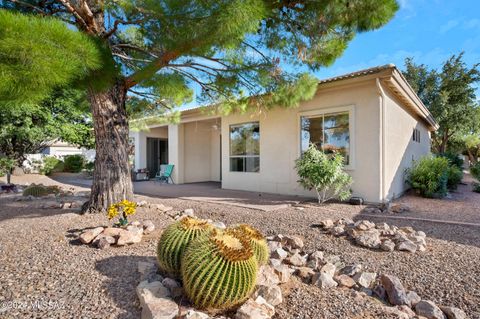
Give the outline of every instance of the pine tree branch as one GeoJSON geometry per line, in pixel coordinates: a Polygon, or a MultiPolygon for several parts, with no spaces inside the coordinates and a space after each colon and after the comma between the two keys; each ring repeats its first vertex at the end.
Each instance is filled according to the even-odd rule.
{"type": "Polygon", "coordinates": [[[67,11],[73,15],[78,23],[81,24],[81,29],[84,29],[87,33],[92,34],[94,34],[94,32],[91,28],[83,18],[72,4],[67,0],[56,0],[58,1],[65,7],[67,11]]]}
{"type": "Polygon", "coordinates": [[[116,33],[120,24],[125,25],[139,24],[140,23],[145,21],[147,19],[143,18],[141,19],[140,19],[129,21],[119,20],[115,20],[113,27],[110,30],[106,31],[102,37],[106,39],[113,35],[115,33],[116,33]]]}

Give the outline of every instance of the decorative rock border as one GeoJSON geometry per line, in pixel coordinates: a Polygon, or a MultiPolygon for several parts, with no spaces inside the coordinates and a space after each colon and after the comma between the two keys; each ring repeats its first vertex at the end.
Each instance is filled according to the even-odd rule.
{"type": "Polygon", "coordinates": [[[317,226],[321,228],[328,233],[336,237],[345,236],[349,238],[360,246],[372,249],[379,249],[385,251],[391,251],[395,250],[413,253],[426,250],[426,234],[422,231],[416,231],[411,227],[403,227],[391,226],[385,223],[376,223],[366,220],[361,220],[356,222],[347,218],[343,218],[335,221],[328,219],[320,222],[317,226]]]}
{"type": "MultiPolygon", "coordinates": [[[[314,285],[321,289],[331,289],[335,288],[350,289],[354,294],[364,297],[368,296],[377,298],[384,304],[383,311],[402,319],[466,319],[465,313],[460,309],[454,307],[438,306],[431,301],[422,299],[415,291],[405,289],[399,279],[395,276],[365,271],[362,265],[357,263],[345,265],[340,256],[334,255],[326,256],[321,250],[308,253],[303,251],[304,245],[302,237],[279,235],[266,237],[271,254],[269,264],[261,267],[257,279],[256,289],[252,296],[231,315],[219,314],[214,315],[199,311],[190,306],[186,301],[181,283],[171,278],[160,275],[156,264],[151,262],[138,262],[138,270],[141,276],[141,281],[137,288],[137,293],[142,309],[142,319],[160,318],[165,319],[229,319],[271,319],[275,313],[275,308],[284,301],[280,286],[290,281],[293,275],[305,283],[314,285]]],[[[335,222],[328,220],[322,222],[322,227],[332,233],[335,227],[344,227],[342,234],[367,232],[373,229],[378,230],[382,236],[392,236],[400,238],[414,234],[423,238],[422,232],[417,232],[410,228],[397,228],[382,224],[376,225],[368,221],[355,222],[343,219],[335,222]]],[[[172,219],[178,219],[184,216],[193,216],[193,210],[186,210],[180,213],[172,212],[172,219]]],[[[224,223],[215,223],[222,227],[224,223]]]]}
{"type": "Polygon", "coordinates": [[[121,246],[138,243],[142,241],[143,234],[149,234],[155,230],[155,226],[151,220],[147,220],[142,222],[134,221],[124,228],[114,227],[98,227],[87,230],[80,234],[78,238],[80,242],[87,245],[91,244],[91,245],[100,249],[106,249],[112,245],[121,246]]]}

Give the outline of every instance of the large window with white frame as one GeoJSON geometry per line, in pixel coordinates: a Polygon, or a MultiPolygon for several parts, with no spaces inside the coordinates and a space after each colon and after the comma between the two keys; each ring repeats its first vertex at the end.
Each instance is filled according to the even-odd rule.
{"type": "Polygon", "coordinates": [[[258,122],[249,122],[251,123],[246,123],[231,125],[229,134],[230,142],[230,172],[259,172],[260,168],[260,130],[258,122]]]}
{"type": "Polygon", "coordinates": [[[309,146],[309,144],[314,144],[317,148],[329,153],[338,152],[344,156],[346,165],[351,165],[351,144],[350,142],[351,120],[349,111],[341,111],[343,112],[321,113],[320,112],[310,115],[304,115],[300,117],[301,127],[301,152],[303,153],[309,146]]]}

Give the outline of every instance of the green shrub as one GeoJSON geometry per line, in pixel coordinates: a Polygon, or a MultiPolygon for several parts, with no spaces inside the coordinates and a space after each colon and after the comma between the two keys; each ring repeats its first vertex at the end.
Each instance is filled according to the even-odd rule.
{"type": "Polygon", "coordinates": [[[461,158],[460,158],[458,154],[447,152],[448,153],[444,153],[438,154],[439,157],[443,157],[448,159],[449,163],[454,166],[455,166],[461,170],[463,170],[464,160],[461,158]]]}
{"type": "Polygon", "coordinates": [[[328,155],[311,144],[309,147],[295,163],[295,167],[300,178],[298,182],[306,189],[316,191],[319,203],[323,203],[330,199],[337,198],[341,200],[347,200],[351,194],[349,188],[353,181],[351,177],[343,171],[344,163],[344,159],[340,154],[328,155]]]}
{"type": "Polygon", "coordinates": [[[41,168],[40,169],[40,174],[49,175],[54,172],[59,172],[63,171],[64,167],[64,163],[59,159],[57,158],[52,156],[48,156],[43,159],[43,164],[41,168]]]}
{"type": "Polygon", "coordinates": [[[474,183],[472,184],[473,188],[472,190],[475,192],[480,193],[480,183],[474,183]]]}
{"type": "Polygon", "coordinates": [[[407,183],[415,190],[425,197],[444,197],[447,193],[449,163],[448,159],[441,157],[426,156],[415,162],[411,168],[407,169],[407,183]]]}
{"type": "Polygon", "coordinates": [[[480,162],[478,162],[474,164],[470,167],[470,172],[473,177],[479,181],[480,181],[480,162]]]}
{"type": "Polygon", "coordinates": [[[65,172],[78,173],[82,170],[84,166],[85,160],[83,156],[78,154],[74,154],[76,155],[68,155],[64,157],[64,170],[65,172]]]}
{"type": "Polygon", "coordinates": [[[447,185],[448,189],[453,190],[457,189],[458,184],[462,181],[463,175],[463,171],[456,166],[454,165],[450,165],[447,174],[448,174],[447,185]]]}
{"type": "Polygon", "coordinates": [[[202,309],[229,309],[234,307],[247,299],[254,290],[258,271],[258,263],[248,239],[243,232],[237,229],[227,229],[223,231],[215,229],[206,236],[199,236],[189,244],[182,259],[181,263],[183,286],[186,294],[195,307],[202,309]]]}

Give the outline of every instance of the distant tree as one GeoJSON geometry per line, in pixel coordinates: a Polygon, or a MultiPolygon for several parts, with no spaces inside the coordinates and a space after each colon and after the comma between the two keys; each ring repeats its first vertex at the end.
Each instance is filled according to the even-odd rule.
{"type": "Polygon", "coordinates": [[[38,104],[28,104],[4,107],[0,113],[0,154],[14,161],[16,165],[21,165],[27,154],[38,153],[57,139],[83,147],[94,147],[94,143],[91,120],[89,116],[87,99],[84,92],[75,90],[57,90],[50,97],[38,104]]]}
{"type": "Polygon", "coordinates": [[[475,116],[477,106],[474,84],[480,80],[480,75],[479,64],[475,64],[470,69],[463,60],[463,52],[458,55],[454,55],[444,62],[441,71],[431,70],[425,64],[416,65],[411,57],[405,60],[405,69],[403,73],[410,84],[425,105],[430,111],[435,119],[439,124],[439,130],[433,133],[432,147],[434,152],[439,153],[446,153],[450,139],[456,135],[461,135],[468,134],[475,116]]]}
{"type": "MultiPolygon", "coordinates": [[[[128,0],[122,1],[74,0],[0,0],[0,8],[36,14],[41,20],[50,15],[60,19],[96,42],[103,58],[103,68],[85,81],[92,113],[96,140],[96,157],[92,192],[87,210],[93,212],[106,210],[109,205],[133,197],[128,160],[128,120],[126,108],[127,92],[147,101],[161,111],[191,100],[193,90],[199,91],[199,100],[219,105],[223,112],[278,106],[293,107],[314,95],[317,83],[314,78],[305,74],[305,70],[331,65],[344,51],[357,33],[377,29],[389,21],[398,9],[396,0],[328,0],[322,1],[292,0],[160,0],[156,1],[128,0]]],[[[37,22],[13,35],[18,23],[12,22],[8,26],[12,32],[3,35],[25,39],[34,47],[38,44],[36,37],[44,31],[37,22]]],[[[21,49],[22,41],[18,41],[17,51],[21,49]]],[[[40,74],[40,78],[48,77],[48,73],[40,74]]]]}

